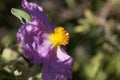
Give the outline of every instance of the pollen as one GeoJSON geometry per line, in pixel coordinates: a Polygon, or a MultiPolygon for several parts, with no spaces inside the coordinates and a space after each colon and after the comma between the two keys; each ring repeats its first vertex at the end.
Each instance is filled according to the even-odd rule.
{"type": "Polygon", "coordinates": [[[53,30],[55,31],[50,35],[50,41],[54,44],[58,46],[60,45],[64,45],[64,46],[68,44],[69,42],[69,33],[62,27],[57,27],[53,30]]]}

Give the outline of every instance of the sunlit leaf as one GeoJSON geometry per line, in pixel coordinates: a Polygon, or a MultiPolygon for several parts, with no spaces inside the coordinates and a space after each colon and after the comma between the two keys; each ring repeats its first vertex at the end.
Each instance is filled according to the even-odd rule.
{"type": "Polygon", "coordinates": [[[31,16],[30,18],[29,14],[22,10],[14,8],[12,8],[11,11],[12,14],[16,16],[16,17],[20,19],[21,23],[24,23],[32,21],[31,20],[31,16]]]}
{"type": "Polygon", "coordinates": [[[4,62],[9,62],[17,59],[18,54],[16,54],[18,53],[9,48],[5,48],[2,53],[2,58],[4,62]]]}

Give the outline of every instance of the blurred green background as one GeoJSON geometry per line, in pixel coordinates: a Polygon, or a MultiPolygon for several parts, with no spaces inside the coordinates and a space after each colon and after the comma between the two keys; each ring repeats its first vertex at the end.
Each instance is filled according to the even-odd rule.
{"type": "MultiPolygon", "coordinates": [[[[48,16],[51,22],[55,24],[57,26],[64,26],[70,34],[70,42],[68,46],[67,44],[67,52],[74,58],[73,75],[73,79],[71,80],[120,80],[120,0],[29,0],[30,2],[34,2],[43,7],[45,12],[48,16]]],[[[0,0],[0,80],[41,80],[41,76],[40,69],[41,65],[35,65],[31,64],[21,56],[21,51],[20,47],[21,45],[16,43],[16,33],[21,24],[20,20],[13,15],[11,13],[11,8],[15,8],[22,9],[21,4],[21,0],[0,0]]]]}

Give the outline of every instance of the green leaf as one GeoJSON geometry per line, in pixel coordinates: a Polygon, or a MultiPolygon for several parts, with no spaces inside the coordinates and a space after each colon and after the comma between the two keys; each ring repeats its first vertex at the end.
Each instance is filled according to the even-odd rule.
{"type": "Polygon", "coordinates": [[[22,10],[13,8],[12,7],[11,12],[12,14],[16,16],[16,17],[20,19],[21,23],[24,23],[32,21],[31,20],[31,16],[30,18],[29,14],[22,10]]]}

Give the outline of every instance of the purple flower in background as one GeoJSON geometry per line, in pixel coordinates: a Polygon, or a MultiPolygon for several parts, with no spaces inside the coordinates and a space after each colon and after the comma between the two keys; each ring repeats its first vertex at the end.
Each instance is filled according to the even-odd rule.
{"type": "Polygon", "coordinates": [[[67,45],[69,41],[69,35],[67,31],[62,27],[56,27],[49,22],[48,18],[44,13],[42,8],[36,4],[34,3],[29,3],[25,0],[22,0],[22,5],[25,10],[29,13],[32,19],[32,21],[24,24],[19,28],[17,35],[18,42],[21,42],[22,40],[23,44],[22,48],[23,50],[23,56],[27,58],[29,60],[34,64],[42,64],[42,79],[45,80],[71,80],[72,78],[72,71],[73,59],[69,56],[65,50],[65,45],[67,45]]]}

